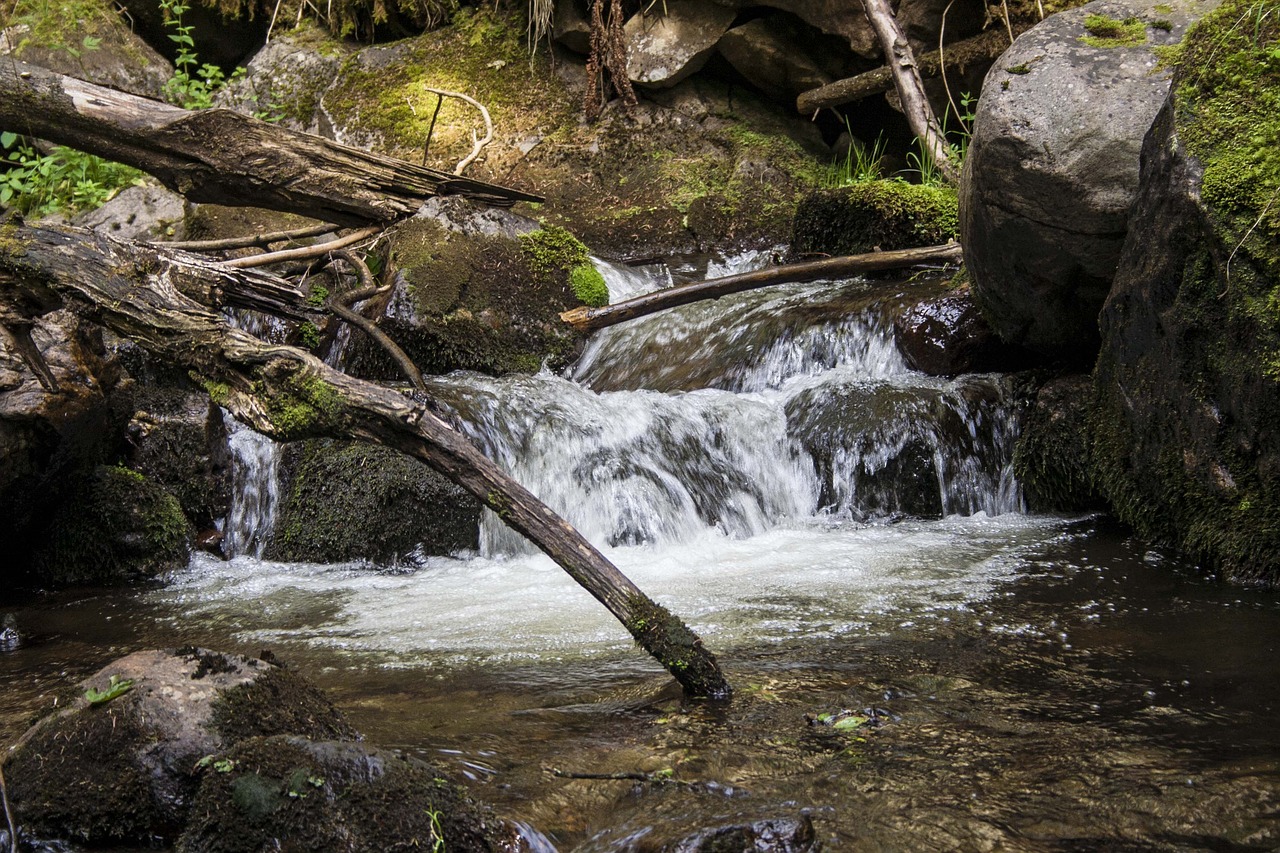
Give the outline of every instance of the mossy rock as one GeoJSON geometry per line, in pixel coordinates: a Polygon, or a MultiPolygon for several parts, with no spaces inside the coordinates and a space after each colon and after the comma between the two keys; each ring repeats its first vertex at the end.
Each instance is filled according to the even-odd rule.
{"type": "Polygon", "coordinates": [[[1280,583],[1280,372],[1280,212],[1273,203],[1280,180],[1280,61],[1271,55],[1280,39],[1280,20],[1266,15],[1243,27],[1261,7],[1256,3],[1230,0],[1201,20],[1169,60],[1177,67],[1171,95],[1143,145],[1142,184],[1116,280],[1100,319],[1104,345],[1094,372],[1095,404],[1090,416],[1094,481],[1120,517],[1145,538],[1178,548],[1210,569],[1239,582],[1280,583]]]}
{"type": "Polygon", "coordinates": [[[184,565],[189,555],[192,531],[177,499],[165,489],[138,472],[118,466],[99,466],[89,480],[55,513],[49,526],[48,541],[32,558],[32,572],[41,582],[56,586],[80,583],[111,584],[149,578],[184,565]]]}
{"type": "Polygon", "coordinates": [[[897,180],[876,180],[856,183],[846,187],[817,191],[806,197],[796,211],[791,244],[791,251],[797,255],[843,255],[864,253],[876,250],[893,250],[941,244],[958,237],[957,195],[953,188],[912,184],[897,180]]]}
{"type": "MultiPolygon", "coordinates": [[[[563,229],[546,228],[517,238],[491,233],[466,233],[430,218],[415,218],[402,225],[393,237],[388,261],[395,288],[380,325],[402,348],[419,369],[431,375],[462,369],[496,375],[512,372],[534,373],[545,363],[556,369],[570,362],[580,349],[583,337],[558,318],[560,313],[581,303],[570,283],[573,269],[585,263],[587,255],[583,244],[563,229]]],[[[385,353],[362,336],[354,336],[345,361],[353,374],[376,379],[400,379],[399,369],[385,353]]]]}
{"type": "Polygon", "coordinates": [[[193,818],[176,846],[178,853],[257,853],[264,850],[353,851],[447,850],[451,853],[481,853],[499,849],[496,841],[498,822],[483,812],[435,768],[419,760],[349,742],[318,742],[287,736],[248,739],[220,757],[213,770],[207,770],[192,812],[193,818]]]}
{"type": "Polygon", "coordinates": [[[75,695],[60,697],[57,708],[21,737],[5,765],[8,792],[18,824],[40,836],[73,840],[97,846],[116,844],[152,845],[157,838],[171,843],[182,829],[207,760],[246,738],[291,733],[318,738],[352,738],[357,734],[327,699],[295,673],[259,660],[192,647],[138,652],[113,662],[80,684],[75,695]]]}
{"type": "Polygon", "coordinates": [[[385,564],[401,563],[412,555],[443,555],[477,547],[480,510],[478,502],[424,464],[395,450],[361,443],[318,440],[286,445],[282,462],[282,498],[273,539],[267,549],[268,558],[289,561],[339,562],[363,559],[385,564]]]}
{"type": "Polygon", "coordinates": [[[1025,418],[1014,452],[1014,473],[1023,488],[1029,509],[1035,512],[1076,512],[1100,508],[1105,504],[1094,486],[1091,462],[1092,437],[1089,419],[1093,397],[1090,377],[1076,374],[1051,380],[1039,388],[1025,418]]]}

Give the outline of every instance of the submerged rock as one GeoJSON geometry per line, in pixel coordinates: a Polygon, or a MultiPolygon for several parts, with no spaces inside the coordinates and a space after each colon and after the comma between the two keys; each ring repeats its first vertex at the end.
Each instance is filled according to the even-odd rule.
{"type": "Polygon", "coordinates": [[[808,853],[819,849],[811,819],[806,816],[798,818],[775,818],[717,827],[701,831],[678,842],[672,849],[673,853],[808,853]]]}
{"type": "Polygon", "coordinates": [[[213,756],[250,737],[290,733],[322,738],[353,737],[354,730],[320,692],[290,671],[258,660],[191,647],[177,650],[138,652],[115,661],[78,685],[80,692],[61,709],[45,717],[19,739],[6,764],[8,791],[17,822],[37,835],[103,844],[150,844],[156,839],[174,840],[185,821],[207,756],[213,756]]]}
{"type": "Polygon", "coordinates": [[[1128,0],[1098,0],[1083,7],[1051,16],[1018,39],[987,74],[961,183],[960,227],[975,297],[1000,337],[1051,358],[1088,365],[1096,355],[1099,339],[1097,317],[1110,288],[1128,228],[1129,213],[1138,187],[1139,148],[1169,88],[1169,72],[1160,70],[1153,47],[1176,44],[1192,21],[1213,5],[1209,2],[1174,0],[1162,6],[1128,0]],[[1107,21],[1124,27],[1125,38],[1104,38],[1091,32],[1110,33],[1107,21]]]}

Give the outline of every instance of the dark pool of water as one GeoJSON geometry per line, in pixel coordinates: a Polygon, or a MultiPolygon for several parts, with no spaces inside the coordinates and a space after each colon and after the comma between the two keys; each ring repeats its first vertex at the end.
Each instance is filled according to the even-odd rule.
{"type": "MultiPolygon", "coordinates": [[[[290,649],[288,659],[327,689],[372,743],[408,750],[446,765],[501,814],[539,828],[561,851],[656,850],[700,827],[769,817],[809,815],[827,851],[1001,850],[1052,851],[1248,851],[1280,848],[1280,656],[1280,595],[1221,586],[1143,548],[1101,522],[1081,522],[1083,531],[1022,555],[1018,573],[981,600],[944,612],[876,615],[872,629],[835,638],[739,645],[720,654],[738,694],[726,706],[681,701],[663,673],[635,652],[560,663],[450,668],[376,667],[329,649],[290,649]],[[881,722],[842,730],[810,720],[848,710],[881,722]],[[671,781],[574,779],[554,773],[655,773],[671,781]]],[[[4,602],[28,636],[22,648],[0,655],[0,739],[12,741],[53,696],[115,657],[144,647],[197,643],[254,654],[260,650],[212,619],[184,626],[140,594],[85,592],[4,602]]]]}

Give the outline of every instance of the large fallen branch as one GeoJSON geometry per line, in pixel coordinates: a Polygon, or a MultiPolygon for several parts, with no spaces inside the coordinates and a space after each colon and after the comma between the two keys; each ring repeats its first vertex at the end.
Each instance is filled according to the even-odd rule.
{"type": "Polygon", "coordinates": [[[300,133],[224,109],[191,111],[84,82],[7,58],[0,65],[0,128],[69,146],[144,170],[193,201],[259,207],[295,213],[343,225],[387,222],[414,213],[430,196],[456,194],[503,207],[519,201],[541,201],[538,196],[363,151],[313,135],[300,133]]]}
{"type": "MultiPolygon", "coordinates": [[[[932,51],[917,57],[917,71],[924,78],[936,77],[943,73],[943,57],[948,70],[963,70],[972,65],[993,61],[1009,46],[1008,36],[1000,29],[989,29],[978,35],[946,46],[945,52],[932,51]]],[[[797,98],[797,109],[801,114],[810,115],[820,109],[858,101],[894,88],[894,73],[888,65],[851,77],[842,79],[802,93],[797,98]]]]}
{"type": "Polygon", "coordinates": [[[320,436],[357,439],[392,447],[425,462],[468,491],[546,553],[607,608],[691,695],[725,697],[730,689],[714,657],[682,621],[648,598],[569,524],[501,470],[418,399],[340,373],[300,349],[267,343],[226,323],[218,310],[227,305],[252,307],[295,318],[313,317],[324,309],[311,307],[286,282],[261,272],[232,269],[190,254],[118,241],[78,228],[8,228],[0,239],[0,313],[31,318],[65,306],[131,340],[167,363],[182,365],[203,381],[217,403],[257,430],[283,441],[320,436]]]}
{"type": "Polygon", "coordinates": [[[930,157],[939,173],[951,184],[956,185],[959,181],[958,169],[951,160],[949,147],[926,95],[912,48],[897,22],[888,0],[862,0],[865,13],[878,38],[886,58],[886,64],[892,75],[904,116],[922,148],[922,156],[930,157]]]}
{"type": "Polygon", "coordinates": [[[846,277],[867,272],[905,268],[919,264],[958,263],[963,257],[959,244],[950,243],[938,246],[846,256],[781,266],[678,286],[646,294],[615,304],[595,308],[583,306],[561,313],[561,319],[580,331],[595,330],[678,306],[778,284],[808,282],[846,277]]]}

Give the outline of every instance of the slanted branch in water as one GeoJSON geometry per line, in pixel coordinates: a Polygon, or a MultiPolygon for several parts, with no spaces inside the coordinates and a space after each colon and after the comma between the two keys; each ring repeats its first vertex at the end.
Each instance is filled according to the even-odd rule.
{"type": "Polygon", "coordinates": [[[949,243],[938,246],[846,256],[781,266],[668,288],[611,305],[599,307],[582,306],[560,314],[561,319],[580,331],[591,331],[686,304],[777,284],[809,282],[851,276],[867,272],[907,268],[918,264],[957,263],[963,258],[960,244],[949,243]]]}
{"type": "Polygon", "coordinates": [[[191,111],[99,86],[7,58],[0,66],[0,127],[94,154],[144,170],[193,201],[258,207],[295,213],[347,226],[391,221],[414,213],[427,198],[437,195],[460,194],[495,206],[542,199],[538,196],[363,151],[318,136],[296,132],[224,109],[191,111]]]}
{"type": "Polygon", "coordinates": [[[301,349],[267,343],[228,324],[218,311],[223,305],[278,306],[277,315],[305,319],[324,309],[308,306],[286,282],[258,271],[234,269],[188,254],[114,240],[79,228],[7,227],[0,238],[0,315],[33,318],[65,306],[131,340],[165,362],[185,367],[203,382],[216,402],[255,429],[280,440],[322,437],[355,439],[388,446],[421,460],[469,492],[546,553],[610,611],[646,650],[661,662],[690,695],[727,698],[731,690],[714,657],[682,621],[651,600],[566,521],[505,473],[430,409],[424,400],[340,373],[301,349]]]}

